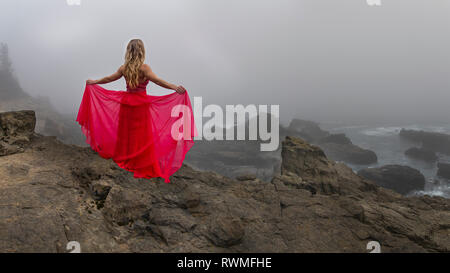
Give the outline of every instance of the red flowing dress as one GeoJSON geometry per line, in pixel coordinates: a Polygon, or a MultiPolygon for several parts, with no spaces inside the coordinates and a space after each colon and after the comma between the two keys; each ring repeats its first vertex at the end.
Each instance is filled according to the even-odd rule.
{"type": "Polygon", "coordinates": [[[86,85],[84,93],[76,120],[81,126],[82,131],[86,137],[86,142],[103,158],[108,159],[112,158],[118,166],[133,173],[135,178],[145,178],[162,177],[166,183],[170,182],[169,177],[180,168],[187,152],[194,144],[193,138],[197,136],[190,99],[187,92],[183,94],[173,93],[168,95],[158,96],[147,95],[146,88],[149,81],[147,80],[132,90],[127,83],[127,91],[119,91],[107,90],[98,85],[86,85]]]}

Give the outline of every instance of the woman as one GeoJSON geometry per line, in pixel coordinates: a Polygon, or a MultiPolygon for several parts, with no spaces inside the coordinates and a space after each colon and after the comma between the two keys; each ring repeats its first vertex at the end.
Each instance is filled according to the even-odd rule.
{"type": "Polygon", "coordinates": [[[85,92],[80,107],[77,119],[86,137],[86,142],[102,157],[107,159],[111,158],[122,168],[134,173],[134,178],[144,178],[163,177],[167,183],[170,176],[180,168],[187,152],[193,146],[193,138],[196,134],[191,105],[189,97],[184,87],[169,83],[157,77],[145,62],[145,50],[143,42],[138,39],[133,39],[128,44],[125,57],[125,63],[113,74],[98,80],[87,80],[85,92]],[[151,96],[146,94],[146,87],[149,81],[177,92],[163,96],[151,96]],[[127,91],[117,91],[107,90],[97,85],[113,82],[123,77],[126,79],[127,91]],[[178,129],[183,130],[181,135],[178,129]]]}

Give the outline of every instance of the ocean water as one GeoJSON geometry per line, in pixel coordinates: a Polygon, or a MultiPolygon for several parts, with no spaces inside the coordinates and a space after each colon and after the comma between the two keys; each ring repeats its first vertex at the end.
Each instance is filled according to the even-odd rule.
{"type": "MultiPolygon", "coordinates": [[[[412,195],[425,195],[438,196],[450,198],[450,181],[437,177],[437,163],[427,163],[423,161],[411,159],[405,156],[404,152],[408,149],[415,146],[419,147],[419,144],[405,140],[399,137],[399,133],[402,128],[408,129],[429,131],[430,132],[437,132],[450,134],[450,124],[420,125],[422,124],[397,124],[399,125],[379,126],[349,126],[327,125],[320,126],[332,133],[345,133],[351,140],[355,144],[363,148],[372,150],[378,155],[378,163],[371,165],[356,165],[348,164],[355,172],[363,168],[372,167],[377,167],[389,164],[396,164],[409,166],[418,170],[426,177],[426,183],[424,191],[410,193],[412,195]]],[[[441,154],[437,154],[440,162],[450,162],[450,156],[441,154]]]]}

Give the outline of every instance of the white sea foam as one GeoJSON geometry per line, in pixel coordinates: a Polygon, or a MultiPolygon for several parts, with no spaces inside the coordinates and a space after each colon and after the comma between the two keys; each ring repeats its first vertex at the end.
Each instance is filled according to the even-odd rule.
{"type": "MultiPolygon", "coordinates": [[[[404,155],[404,151],[413,146],[413,144],[403,141],[397,137],[402,128],[410,130],[421,130],[431,132],[437,132],[450,133],[450,123],[448,126],[440,124],[427,125],[419,124],[392,124],[388,126],[378,126],[359,128],[347,126],[341,128],[340,132],[346,133],[352,140],[356,144],[362,147],[366,147],[376,152],[378,157],[378,163],[369,167],[377,167],[390,164],[397,164],[409,166],[420,171],[428,180],[423,191],[411,193],[411,195],[419,195],[440,196],[446,198],[450,198],[450,181],[446,181],[441,178],[436,178],[437,169],[436,164],[431,164],[419,161],[412,160],[404,155]]],[[[441,162],[450,162],[450,156],[437,153],[441,162]]],[[[369,166],[364,166],[348,164],[355,172],[369,166]]]]}
{"type": "Polygon", "coordinates": [[[438,187],[431,190],[417,191],[411,194],[411,195],[420,196],[428,195],[429,196],[435,196],[447,198],[450,198],[450,194],[449,189],[448,187],[438,187]]]}
{"type": "Polygon", "coordinates": [[[439,126],[431,126],[433,127],[428,127],[428,130],[425,131],[429,131],[439,133],[446,133],[447,131],[445,127],[439,126]]]}
{"type": "Polygon", "coordinates": [[[409,130],[422,130],[430,132],[444,133],[448,132],[448,128],[441,126],[429,126],[425,127],[417,125],[407,125],[409,126],[397,127],[399,126],[383,127],[379,127],[366,129],[361,131],[362,134],[370,136],[387,136],[396,135],[400,132],[402,128],[409,130]]]}
{"type": "Polygon", "coordinates": [[[421,196],[425,195],[434,196],[438,196],[446,198],[450,198],[450,183],[449,185],[450,180],[446,179],[442,179],[430,178],[428,180],[428,185],[425,186],[425,190],[421,191],[416,191],[411,194],[412,195],[416,195],[421,196]]]}
{"type": "Polygon", "coordinates": [[[402,128],[400,127],[379,127],[375,128],[368,129],[361,131],[362,134],[370,136],[386,136],[395,135],[399,134],[399,133],[402,128]]]}

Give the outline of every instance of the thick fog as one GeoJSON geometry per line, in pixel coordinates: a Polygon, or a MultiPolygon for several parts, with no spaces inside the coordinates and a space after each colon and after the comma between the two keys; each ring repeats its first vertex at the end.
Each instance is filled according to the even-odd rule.
{"type": "MultiPolygon", "coordinates": [[[[363,0],[155,0],[149,1],[127,0],[81,0],[81,6],[69,6],[66,0],[0,0],[0,42],[8,43],[15,72],[24,90],[34,96],[40,95],[49,96],[59,111],[67,113],[76,113],[84,90],[85,80],[89,78],[95,79],[115,72],[122,63],[126,44],[131,38],[141,38],[147,47],[147,61],[158,76],[168,81],[185,86],[191,96],[203,96],[203,104],[280,104],[281,122],[286,123],[294,116],[319,121],[361,122],[368,121],[418,121],[429,122],[450,120],[450,0],[381,0],[383,6],[371,7],[363,0]]],[[[167,92],[152,84],[148,89],[148,94],[160,94],[167,92]]],[[[117,90],[125,89],[124,80],[105,86],[117,90]]]]}

